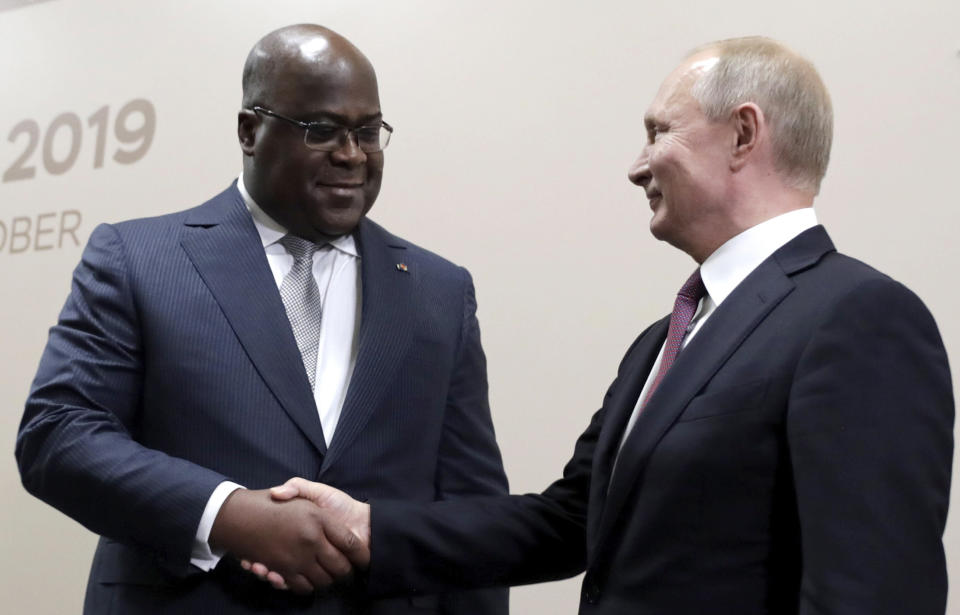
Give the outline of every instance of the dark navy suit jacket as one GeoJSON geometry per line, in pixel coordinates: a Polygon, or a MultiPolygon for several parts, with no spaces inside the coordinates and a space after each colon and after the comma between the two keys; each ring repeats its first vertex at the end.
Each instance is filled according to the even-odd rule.
{"type": "Polygon", "coordinates": [[[422,502],[504,493],[507,487],[488,407],[485,358],[481,346],[472,281],[467,271],[392,235],[365,218],[356,233],[362,264],[362,316],[356,365],[337,429],[327,448],[308,380],[258,235],[235,184],[200,207],[165,216],[97,227],[75,272],[70,296],[50,337],[27,402],[16,451],[25,487],[101,536],[90,575],[85,612],[94,614],[263,612],[370,613],[506,613],[506,590],[371,601],[356,586],[308,600],[273,590],[243,574],[229,557],[212,573],[201,573],[189,564],[191,546],[206,502],[217,483],[230,479],[251,488],[264,488],[298,475],[334,485],[359,498],[387,497],[422,502]]]}
{"type": "Polygon", "coordinates": [[[372,502],[372,556],[369,590],[382,594],[501,583],[527,583],[585,572],[580,614],[842,615],[943,615],[947,583],[942,537],[949,502],[954,406],[948,362],[936,325],[922,302],[903,286],[863,264],[837,253],[822,226],[799,235],[760,265],[719,306],[680,355],[647,404],[616,460],[623,431],[668,330],[668,318],[651,325],[630,347],[600,408],[579,440],[562,478],[540,495],[511,496],[425,507],[399,502],[372,502]]]}

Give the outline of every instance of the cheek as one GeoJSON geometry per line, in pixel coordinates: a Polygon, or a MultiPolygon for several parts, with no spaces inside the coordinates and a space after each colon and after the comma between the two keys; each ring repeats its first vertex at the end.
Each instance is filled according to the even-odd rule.
{"type": "Polygon", "coordinates": [[[277,158],[279,162],[275,165],[274,174],[283,190],[294,192],[303,190],[312,187],[319,177],[324,174],[324,170],[328,165],[328,158],[326,153],[308,151],[306,155],[296,155],[286,152],[279,154],[277,158]]]}
{"type": "Polygon", "coordinates": [[[378,161],[374,160],[368,162],[366,172],[368,183],[379,185],[382,179],[383,173],[383,162],[382,159],[378,161]]]}
{"type": "Polygon", "coordinates": [[[382,153],[380,153],[378,159],[368,159],[367,164],[367,176],[371,179],[376,179],[378,182],[382,176],[384,163],[383,160],[382,153]]]}
{"type": "Polygon", "coordinates": [[[676,191],[684,188],[699,180],[699,173],[695,171],[695,162],[700,154],[695,146],[681,141],[665,141],[651,157],[650,164],[651,172],[657,180],[661,187],[669,182],[669,187],[676,191]]]}
{"type": "Polygon", "coordinates": [[[383,179],[383,162],[379,164],[367,164],[367,184],[372,185],[376,184],[378,187],[383,179]]]}
{"type": "Polygon", "coordinates": [[[382,161],[380,164],[372,164],[367,167],[367,176],[364,189],[367,208],[371,206],[373,202],[377,197],[381,188],[383,169],[382,161]]]}
{"type": "Polygon", "coordinates": [[[660,147],[651,152],[649,160],[649,169],[654,178],[662,190],[665,182],[669,182],[675,173],[675,162],[671,148],[667,147],[660,147]]]}

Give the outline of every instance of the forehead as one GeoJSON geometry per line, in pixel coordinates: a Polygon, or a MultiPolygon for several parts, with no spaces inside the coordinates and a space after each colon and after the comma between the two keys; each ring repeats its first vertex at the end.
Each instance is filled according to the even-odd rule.
{"type": "Polygon", "coordinates": [[[691,56],[670,73],[662,83],[657,94],[645,113],[645,120],[649,122],[661,121],[673,115],[688,111],[699,110],[699,105],[691,94],[691,88],[696,84],[697,80],[712,68],[719,60],[715,52],[707,51],[691,56]]]}
{"type": "Polygon", "coordinates": [[[304,53],[284,58],[272,75],[268,85],[276,105],[289,113],[303,115],[332,114],[347,118],[372,116],[381,112],[376,77],[369,65],[356,59],[336,54],[333,50],[313,48],[323,53],[304,53]]]}

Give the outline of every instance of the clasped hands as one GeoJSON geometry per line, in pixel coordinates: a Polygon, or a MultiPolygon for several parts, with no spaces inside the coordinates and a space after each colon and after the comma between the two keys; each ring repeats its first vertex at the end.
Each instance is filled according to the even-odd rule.
{"type": "Polygon", "coordinates": [[[212,548],[224,551],[240,559],[244,568],[279,589],[289,589],[297,593],[309,593],[350,577],[354,568],[366,568],[370,558],[370,507],[332,487],[300,478],[292,478],[283,485],[267,490],[238,490],[233,492],[223,504],[212,528],[209,541],[212,548]]]}

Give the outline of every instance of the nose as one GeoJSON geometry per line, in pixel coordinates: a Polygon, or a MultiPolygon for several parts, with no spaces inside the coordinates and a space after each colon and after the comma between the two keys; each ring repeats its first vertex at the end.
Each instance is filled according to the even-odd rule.
{"type": "Polygon", "coordinates": [[[336,162],[349,166],[358,166],[366,162],[367,154],[359,147],[357,134],[351,130],[346,133],[345,137],[341,139],[340,146],[331,152],[331,158],[336,162]]]}
{"type": "Polygon", "coordinates": [[[651,181],[652,177],[649,167],[649,157],[645,147],[628,171],[628,177],[630,181],[636,185],[646,188],[651,181]]]}

